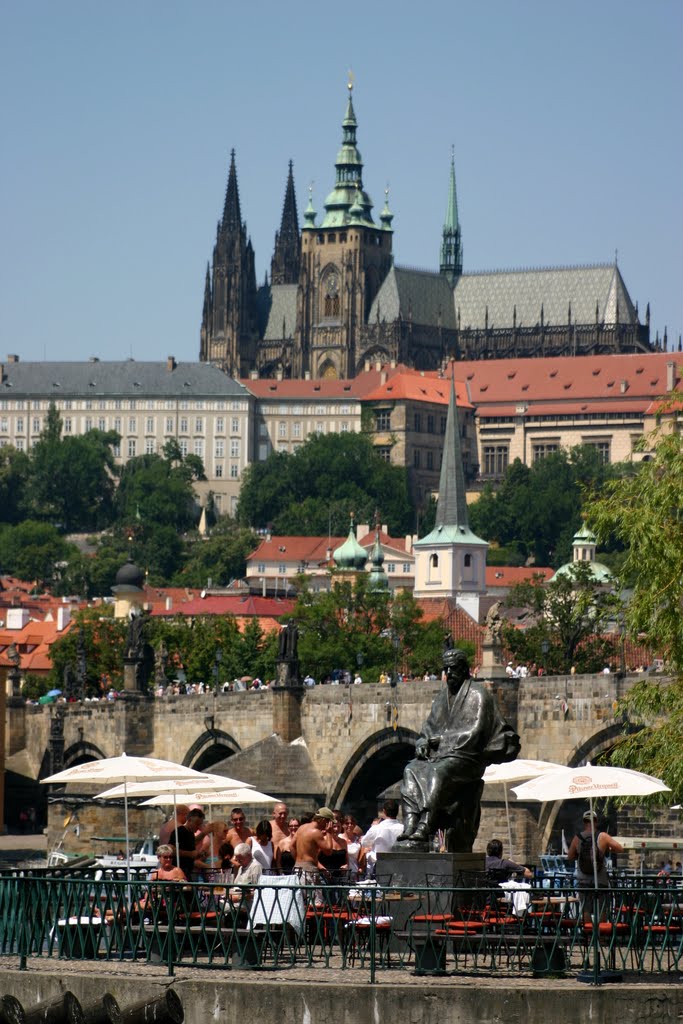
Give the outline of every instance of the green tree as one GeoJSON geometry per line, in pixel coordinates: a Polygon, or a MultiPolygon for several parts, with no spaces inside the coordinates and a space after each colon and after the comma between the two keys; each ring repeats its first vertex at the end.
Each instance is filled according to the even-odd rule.
{"type": "Polygon", "coordinates": [[[79,629],[83,634],[86,660],[86,684],[89,694],[100,695],[110,684],[119,689],[123,681],[123,662],[127,632],[127,622],[113,618],[113,606],[99,606],[85,609],[76,613],[74,617],[77,628],[72,628],[51,646],[51,655],[53,666],[51,677],[54,686],[61,689],[66,665],[75,670],[78,660],[78,641],[79,629]]]}
{"type": "Polygon", "coordinates": [[[589,522],[602,542],[615,537],[626,550],[623,570],[634,588],[626,610],[626,623],[630,633],[658,651],[674,670],[683,671],[683,475],[683,436],[678,430],[660,430],[645,442],[648,449],[655,450],[652,459],[641,463],[636,473],[607,483],[599,495],[588,504],[586,510],[589,522]]]}
{"type": "Polygon", "coordinates": [[[67,542],[55,527],[47,523],[28,520],[16,526],[0,526],[0,565],[6,571],[24,580],[33,580],[50,585],[58,578],[60,565],[67,563],[69,556],[77,550],[67,542]]]}
{"type": "Polygon", "coordinates": [[[504,645],[519,662],[542,665],[548,674],[568,673],[573,665],[578,672],[596,672],[615,660],[616,637],[605,633],[621,612],[621,603],[617,597],[595,583],[591,573],[590,563],[578,562],[573,564],[567,574],[554,578],[547,584],[538,576],[511,589],[506,599],[506,606],[526,609],[528,625],[520,629],[510,624],[503,628],[504,645]]]}
{"type": "Polygon", "coordinates": [[[25,495],[29,474],[29,459],[27,455],[10,446],[0,448],[0,522],[15,525],[21,521],[25,502],[25,495]]]}
{"type": "Polygon", "coordinates": [[[616,470],[603,462],[595,447],[587,445],[555,452],[527,467],[517,460],[509,466],[504,480],[496,491],[490,484],[486,486],[477,502],[470,506],[470,522],[475,533],[507,549],[512,564],[522,564],[529,558],[533,558],[536,564],[558,567],[570,559],[573,535],[580,526],[582,503],[586,492],[600,488],[616,470]]]}
{"type": "Polygon", "coordinates": [[[115,510],[120,525],[150,524],[155,529],[160,526],[167,526],[178,532],[182,532],[193,526],[198,518],[198,509],[192,486],[192,481],[203,476],[201,461],[189,456],[179,462],[174,458],[166,458],[154,453],[129,460],[123,468],[119,485],[115,497],[115,510]]]}
{"type": "Polygon", "coordinates": [[[216,585],[226,585],[234,579],[244,577],[246,569],[246,557],[258,546],[258,538],[251,530],[238,526],[235,521],[226,516],[219,519],[207,538],[194,537],[186,548],[186,559],[182,567],[176,574],[175,581],[176,585],[195,586],[206,586],[210,577],[216,585]]]}
{"type": "Polygon", "coordinates": [[[310,532],[319,535],[327,533],[330,525],[330,510],[345,509],[344,521],[348,524],[348,513],[353,511],[358,521],[370,522],[376,508],[381,511],[382,518],[395,534],[405,533],[412,527],[413,515],[408,497],[407,476],[403,469],[392,466],[378,455],[368,437],[355,433],[314,435],[293,454],[274,452],[265,462],[252,464],[245,473],[241,487],[237,518],[242,525],[258,528],[271,524],[275,532],[300,534],[310,532]]]}
{"type": "Polygon", "coordinates": [[[101,528],[111,523],[117,468],[114,461],[113,448],[120,440],[118,433],[93,430],[78,436],[62,436],[62,420],[53,403],[51,403],[42,433],[30,453],[26,501],[30,514],[35,518],[49,521],[67,532],[71,532],[101,528]]]}

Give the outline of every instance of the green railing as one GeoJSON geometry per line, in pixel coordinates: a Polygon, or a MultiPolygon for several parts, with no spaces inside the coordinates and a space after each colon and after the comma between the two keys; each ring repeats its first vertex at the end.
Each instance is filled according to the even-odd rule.
{"type": "Polygon", "coordinates": [[[469,888],[366,886],[305,887],[290,875],[264,879],[255,889],[236,891],[224,885],[165,883],[36,875],[0,876],[0,957],[18,959],[23,970],[36,958],[163,963],[171,975],[178,966],[239,969],[336,968],[366,972],[373,983],[379,970],[400,969],[421,974],[456,974],[543,976],[587,972],[584,980],[603,981],[605,970],[631,974],[664,975],[683,971],[683,887],[634,885],[582,893],[572,887],[507,891],[486,881],[469,888]]]}

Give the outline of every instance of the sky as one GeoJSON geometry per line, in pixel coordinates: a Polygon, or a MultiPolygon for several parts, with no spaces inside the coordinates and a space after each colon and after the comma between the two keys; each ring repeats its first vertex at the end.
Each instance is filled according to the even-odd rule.
{"type": "Polygon", "coordinates": [[[667,327],[670,349],[683,331],[683,145],[680,62],[683,33],[683,3],[677,0],[576,0],[571,5],[538,0],[428,0],[357,5],[233,0],[119,0],[112,4],[70,0],[0,0],[0,87],[3,98],[0,173],[0,360],[14,352],[24,361],[50,359],[197,359],[205,272],[222,209],[230,150],[235,147],[242,214],[254,244],[259,283],[269,269],[275,231],[279,226],[289,158],[293,160],[300,219],[311,182],[317,211],[333,186],[349,70],[353,71],[359,147],[365,163],[364,182],[378,213],[389,185],[396,263],[436,270],[446,205],[450,156],[454,146],[465,271],[612,262],[616,256],[632,300],[651,305],[653,338],[667,327]]]}

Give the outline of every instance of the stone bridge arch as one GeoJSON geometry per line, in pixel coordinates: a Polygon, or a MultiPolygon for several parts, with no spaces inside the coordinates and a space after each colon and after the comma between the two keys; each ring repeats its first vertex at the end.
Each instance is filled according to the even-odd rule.
{"type": "Polygon", "coordinates": [[[100,747],[85,740],[79,740],[65,749],[63,757],[64,769],[72,768],[76,765],[88,762],[88,761],[104,759],[107,755],[102,751],[100,747]]]}
{"type": "Polygon", "coordinates": [[[199,771],[209,771],[213,766],[240,751],[240,747],[234,737],[224,730],[214,729],[203,731],[195,740],[186,753],[182,762],[183,766],[191,767],[199,771]]]}
{"type": "Polygon", "coordinates": [[[364,739],[352,753],[330,793],[329,802],[332,807],[343,807],[363,824],[368,824],[376,814],[378,795],[401,779],[404,766],[414,755],[415,743],[419,733],[411,729],[400,727],[395,731],[391,728],[384,728],[364,739]]]}

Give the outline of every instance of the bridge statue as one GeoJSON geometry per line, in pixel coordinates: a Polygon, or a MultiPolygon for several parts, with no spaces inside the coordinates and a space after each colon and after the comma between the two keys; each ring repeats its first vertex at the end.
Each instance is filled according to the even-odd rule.
{"type": "Polygon", "coordinates": [[[471,679],[468,660],[464,652],[451,647],[444,652],[443,662],[446,675],[446,688],[436,696],[416,744],[415,758],[406,766],[401,787],[404,829],[399,839],[404,849],[427,850],[431,836],[439,829],[444,829],[447,852],[471,852],[479,828],[484,770],[490,764],[515,760],[520,750],[520,738],[502,718],[494,695],[483,685],[471,679]]]}

